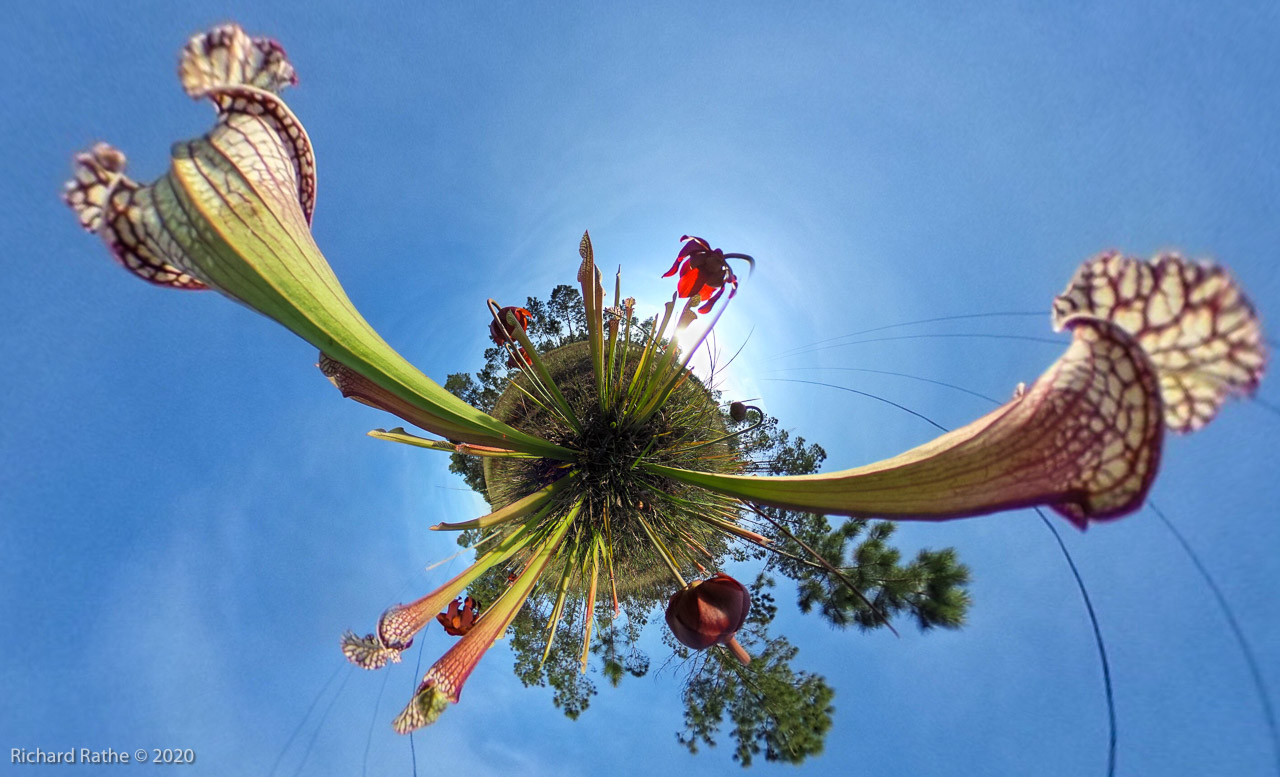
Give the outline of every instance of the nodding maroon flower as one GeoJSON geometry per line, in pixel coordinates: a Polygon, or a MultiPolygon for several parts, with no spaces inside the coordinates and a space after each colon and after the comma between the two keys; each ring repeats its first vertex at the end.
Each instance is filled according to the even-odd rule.
{"type": "Polygon", "coordinates": [[[750,596],[743,584],[723,573],[719,573],[706,581],[695,581],[671,596],[666,613],[666,621],[676,638],[683,644],[695,650],[702,650],[717,644],[724,644],[743,665],[750,663],[750,657],[737,641],[735,635],[745,621],[750,609],[750,596]]]}
{"type": "Polygon", "coordinates": [[[685,243],[671,268],[663,277],[669,277],[679,272],[678,295],[682,298],[689,298],[696,294],[705,302],[697,311],[704,314],[710,311],[723,292],[726,285],[730,287],[730,299],[736,294],[738,280],[726,260],[733,258],[743,259],[754,265],[752,258],[743,254],[725,254],[721,249],[712,249],[705,239],[685,235],[681,238],[685,243]],[[707,297],[707,290],[716,290],[707,297]]]}
{"type": "Polygon", "coordinates": [[[495,344],[500,346],[513,341],[514,335],[507,322],[507,313],[513,314],[521,330],[526,330],[532,314],[527,309],[511,306],[500,308],[496,320],[490,324],[491,338],[495,344]]]}
{"type": "Polygon", "coordinates": [[[479,612],[479,605],[472,597],[467,596],[464,601],[456,599],[452,601],[446,611],[437,615],[437,620],[448,634],[452,636],[461,636],[466,634],[474,624],[479,612]]]}

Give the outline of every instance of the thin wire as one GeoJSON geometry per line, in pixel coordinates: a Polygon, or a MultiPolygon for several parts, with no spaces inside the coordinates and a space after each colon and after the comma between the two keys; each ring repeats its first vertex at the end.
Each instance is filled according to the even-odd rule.
{"type": "Polygon", "coordinates": [[[749,342],[754,332],[754,324],[747,334],[738,350],[735,353],[720,369],[723,373],[735,361],[745,348],[749,342]]]}
{"type": "Polygon", "coordinates": [[[362,765],[362,777],[367,774],[367,766],[374,728],[378,715],[390,672],[384,672],[382,681],[373,713],[368,730],[362,765]]]}
{"type": "Polygon", "coordinates": [[[1272,749],[1276,764],[1276,773],[1280,776],[1280,732],[1267,688],[1257,659],[1234,612],[1219,585],[1184,536],[1154,502],[1149,500],[1147,504],[1178,542],[1212,593],[1220,610],[1223,614],[1245,660],[1261,705],[1270,736],[1272,749]]]}
{"type": "Polygon", "coordinates": [[[763,378],[762,380],[778,382],[800,383],[838,389],[873,399],[888,404],[923,420],[945,433],[950,430],[926,416],[909,408],[880,396],[859,390],[833,384],[795,379],[773,378],[763,378]]]}
{"type": "MultiPolygon", "coordinates": [[[[415,666],[413,692],[416,692],[418,683],[417,677],[420,673],[420,667],[423,649],[424,640],[420,640],[419,649],[415,666]]],[[[410,741],[413,775],[417,777],[416,752],[414,741],[413,731],[409,731],[409,737],[410,741]]]]}
{"type": "Polygon", "coordinates": [[[1280,415],[1280,407],[1260,397],[1255,396],[1250,401],[1277,415],[1280,415]]]}
{"type": "MultiPolygon", "coordinates": [[[[1114,777],[1115,771],[1118,733],[1112,681],[1109,663],[1100,626],[1084,581],[1070,553],[1057,530],[1039,507],[1034,507],[1035,512],[1053,535],[1070,569],[1083,599],[1091,624],[1102,668],[1109,729],[1107,777],[1114,777]]],[[[916,416],[945,432],[949,430],[926,416],[882,397],[852,389],[831,384],[815,383],[852,392],[890,404],[916,416]]],[[[808,381],[780,379],[767,379],[803,383],[813,383],[808,381]]]]}
{"type": "Polygon", "coordinates": [[[1102,669],[1109,725],[1108,762],[1107,773],[1108,777],[1113,777],[1115,773],[1117,745],[1117,720],[1109,662],[1099,622],[1083,579],[1060,534],[1040,507],[1034,507],[1042,522],[1053,535],[1072,573],[1088,613],[1102,669]]]}
{"type": "Polygon", "coordinates": [[[854,345],[892,341],[937,338],[967,338],[1009,340],[1014,340],[1050,344],[1061,346],[1063,341],[1058,339],[1025,335],[1018,335],[983,333],[934,333],[932,334],[904,335],[886,337],[870,338],[843,343],[822,346],[774,357],[776,359],[815,353],[826,350],[854,345]]]}
{"type": "MultiPolygon", "coordinates": [[[[413,678],[412,692],[416,694],[422,657],[425,641],[420,639],[413,678]]],[[[411,753],[412,770],[413,776],[417,777],[416,749],[413,731],[409,731],[409,737],[411,753]]],[[[426,570],[430,570],[455,559],[462,551],[458,552],[426,567],[426,570]]],[[[487,537],[467,549],[472,549],[488,539],[487,537]]],[[[383,687],[384,689],[388,678],[384,676],[383,687]]],[[[382,697],[382,690],[379,694],[379,705],[382,697]]],[[[366,759],[367,757],[368,743],[366,749],[366,759]]],[[[372,723],[370,731],[372,733],[372,723]]]]}
{"type": "MultiPolygon", "coordinates": [[[[1149,500],[1147,504],[1174,537],[1197,570],[1210,590],[1224,616],[1245,661],[1261,706],[1270,737],[1276,773],[1280,777],[1280,726],[1257,657],[1224,593],[1185,537],[1153,501],[1149,500]]],[[[942,385],[999,404],[998,400],[956,385],[904,373],[858,368],[809,368],[814,369],[836,369],[892,375],[942,385]]],[[[1255,396],[1252,400],[1272,412],[1280,415],[1280,409],[1255,396]]],[[[1100,635],[1095,629],[1095,636],[1100,639],[1100,635]]],[[[1067,559],[1070,564],[1072,559],[1067,554],[1067,559]]],[[[1104,665],[1107,658],[1102,653],[1104,665]]],[[[1082,594],[1087,599],[1087,594],[1082,590],[1082,594]]]]}
{"type": "Polygon", "coordinates": [[[880,326],[853,332],[804,345],[795,347],[776,355],[774,359],[796,352],[842,339],[901,327],[955,320],[1001,317],[1041,317],[1045,315],[1044,311],[1020,311],[1018,312],[997,312],[955,315],[916,320],[880,326]]]}
{"type": "Polygon", "coordinates": [[[343,679],[316,725],[316,728],[311,737],[295,772],[293,777],[297,777],[303,772],[303,768],[321,732],[323,725],[334,705],[338,700],[345,685],[354,670],[353,666],[348,665],[348,671],[344,674],[343,679]]]}
{"type": "Polygon", "coordinates": [[[1001,402],[989,396],[951,383],[900,372],[854,367],[793,367],[784,369],[775,370],[772,372],[790,372],[796,370],[823,370],[859,372],[892,376],[905,378],[949,388],[987,401],[997,405],[1001,404],[1001,402]]]}
{"type": "Polygon", "coordinates": [[[319,701],[347,662],[345,660],[336,664],[335,669],[321,688],[313,698],[309,706],[282,748],[269,772],[268,777],[275,774],[286,753],[304,726],[319,701]]]}

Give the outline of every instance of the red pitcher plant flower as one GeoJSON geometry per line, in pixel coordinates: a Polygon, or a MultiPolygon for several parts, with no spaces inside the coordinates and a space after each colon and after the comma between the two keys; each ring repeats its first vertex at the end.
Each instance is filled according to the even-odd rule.
{"type": "Polygon", "coordinates": [[[446,633],[452,636],[461,636],[466,634],[474,625],[479,609],[477,602],[472,597],[468,596],[463,600],[456,599],[450,603],[446,611],[438,614],[436,618],[446,633]]]}
{"type": "Polygon", "coordinates": [[[521,330],[527,330],[531,314],[527,309],[511,306],[501,307],[490,326],[490,337],[495,344],[500,346],[512,342],[514,327],[507,323],[507,317],[510,316],[514,319],[515,323],[521,330]]]}
{"type": "Polygon", "coordinates": [[[699,313],[708,313],[723,293],[726,286],[730,289],[729,298],[733,297],[737,291],[739,281],[726,260],[733,258],[745,260],[754,268],[754,260],[749,255],[733,253],[727,254],[719,249],[712,249],[705,239],[686,235],[680,238],[685,242],[673,265],[662,277],[669,277],[679,272],[678,293],[680,298],[700,297],[704,303],[698,310],[699,313]]]}
{"type": "Polygon", "coordinates": [[[688,366],[716,322],[707,320],[689,349],[676,346],[676,332],[698,325],[692,309],[724,315],[740,284],[728,260],[755,261],[688,235],[667,277],[679,273],[676,294],[652,320],[638,321],[617,277],[610,302],[586,234],[575,261],[587,338],[543,353],[529,339],[530,311],[490,302],[492,340],[511,352],[515,372],[491,413],[459,400],[401,357],[367,323],[343,291],[309,232],[317,189],[311,140],[279,94],[296,76],[280,45],[227,25],[191,39],[182,53],[180,77],[188,95],[213,102],[218,119],[206,136],[174,145],[169,172],[146,186],[126,177],[124,154],[102,143],[77,157],[64,196],[84,228],[99,235],[120,265],[152,284],[187,290],[212,289],[280,323],[321,351],[320,368],[344,395],[387,411],[434,436],[420,436],[400,428],[370,433],[381,439],[478,458],[491,513],[433,529],[473,533],[476,558],[472,565],[425,597],[385,610],[371,634],[342,636],[345,656],[368,670],[393,662],[433,620],[458,638],[429,669],[393,727],[403,733],[432,722],[458,699],[472,670],[535,593],[555,602],[546,626],[548,650],[572,601],[583,602],[581,662],[587,665],[596,602],[670,579],[667,621],[679,642],[698,651],[726,647],[745,663],[749,658],[735,638],[752,604],[743,586],[723,573],[686,585],[697,569],[717,569],[730,547],[770,547],[769,538],[753,530],[755,510],[773,508],[852,516],[943,521],[1029,506],[1050,506],[1078,527],[1127,515],[1140,507],[1158,471],[1166,428],[1185,433],[1209,423],[1228,398],[1255,392],[1266,364],[1261,325],[1246,296],[1222,267],[1165,253],[1148,262],[1108,252],[1084,263],[1052,306],[1052,325],[1071,334],[1063,353],[1040,377],[998,409],[960,428],[886,460],[836,472],[798,476],[762,476],[748,473],[729,428],[747,418],[747,405],[723,406],[688,366]],[[509,584],[492,597],[473,590],[489,574],[509,584]]]}
{"type": "MultiPolygon", "coordinates": [[[[513,333],[517,328],[523,331],[527,330],[531,314],[527,309],[511,306],[500,308],[494,315],[494,319],[490,325],[490,336],[495,345],[508,347],[507,367],[512,370],[521,364],[527,366],[531,365],[531,358],[522,345],[514,344],[516,339],[513,333]]],[[[490,301],[491,306],[495,304],[490,301]]]]}

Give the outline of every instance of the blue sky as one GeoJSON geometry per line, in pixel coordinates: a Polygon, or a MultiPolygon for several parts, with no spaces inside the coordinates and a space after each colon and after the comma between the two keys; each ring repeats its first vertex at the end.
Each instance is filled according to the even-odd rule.
{"type": "MultiPolygon", "coordinates": [[[[1049,336],[1048,307],[1081,260],[1109,247],[1144,256],[1169,247],[1230,265],[1268,322],[1280,312],[1280,117],[1275,98],[1280,9],[1272,3],[1031,4],[806,4],[490,5],[482,10],[409,2],[367,12],[347,3],[36,3],[11,8],[0,41],[6,79],[0,212],[9,253],[0,292],[0,353],[7,368],[0,496],[1,748],[194,748],[193,774],[412,774],[502,774],[651,774],[661,770],[734,772],[726,746],[691,758],[677,745],[679,680],[671,670],[601,691],[577,723],[553,710],[546,689],[521,689],[501,644],[469,681],[462,703],[411,744],[388,726],[417,679],[411,659],[386,677],[346,669],[336,645],[344,628],[368,629],[386,605],[418,595],[462,565],[450,541],[425,528],[481,509],[439,457],[364,437],[388,419],[339,397],[315,369],[310,346],[219,296],[153,289],[122,272],[57,199],[72,154],[101,139],[124,150],[139,181],[162,173],[171,142],[203,133],[213,114],[181,93],[173,71],[187,36],[229,19],[283,42],[302,79],[286,96],[315,143],[320,175],[314,234],[357,305],[390,342],[433,377],[477,367],[486,336],[485,297],[514,302],[572,280],[580,231],[590,228],[601,265],[622,264],[628,292],[655,305],[671,292],[660,276],[687,232],[760,261],[717,331],[730,353],[755,329],[731,379],[845,468],[895,453],[934,435],[918,418],[847,392],[775,379],[821,380],[883,395],[953,427],[987,411],[984,401],[933,384],[830,367],[900,371],[1002,397],[1057,358],[1058,345],[953,335],[1049,336]],[[1045,315],[904,326],[876,334],[897,339],[786,355],[789,350],[844,333],[938,316],[1005,311],[1043,311],[1045,315]]],[[[837,690],[835,730],[805,774],[1103,774],[1107,731],[1097,657],[1080,598],[1051,537],[1033,513],[1022,511],[942,525],[901,525],[902,547],[956,545],[974,573],[972,623],[957,633],[859,636],[784,612],[777,624],[802,649],[797,664],[826,675],[837,690]]],[[[1249,673],[1208,590],[1163,524],[1148,510],[1081,534],[1058,521],[1094,598],[1111,657],[1119,718],[1119,774],[1274,775],[1276,761],[1249,673]]],[[[1169,440],[1153,500],[1187,537],[1236,609],[1270,687],[1280,687],[1275,451],[1280,391],[1264,381],[1259,402],[1232,405],[1204,432],[1169,440]]],[[[424,661],[444,648],[433,633],[424,661]]]]}

